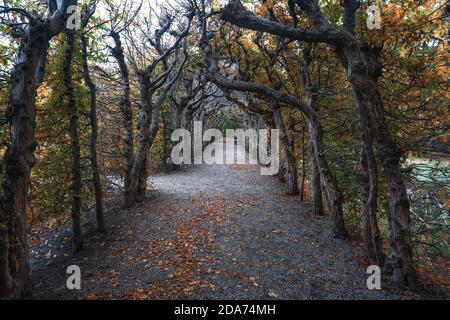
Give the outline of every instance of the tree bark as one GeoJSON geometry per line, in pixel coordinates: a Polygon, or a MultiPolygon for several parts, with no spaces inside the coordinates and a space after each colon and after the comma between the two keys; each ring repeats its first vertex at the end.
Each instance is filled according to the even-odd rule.
{"type": "Polygon", "coordinates": [[[138,145],[131,175],[131,189],[130,198],[132,206],[136,202],[141,202],[145,199],[147,187],[147,183],[149,172],[149,152],[159,129],[159,116],[161,106],[167,95],[166,88],[163,88],[153,106],[152,104],[151,97],[153,94],[153,90],[148,90],[148,83],[147,79],[141,79],[140,100],[139,129],[139,134],[138,145]]]}
{"type": "Polygon", "coordinates": [[[311,139],[310,148],[311,146],[311,185],[312,201],[314,214],[320,216],[324,214],[323,206],[323,202],[321,182],[320,173],[317,161],[316,154],[314,147],[314,144],[311,139]]]}
{"type": "Polygon", "coordinates": [[[305,136],[305,125],[303,120],[302,119],[301,139],[301,158],[302,156],[301,162],[302,160],[301,168],[302,174],[301,185],[300,198],[301,202],[303,202],[305,197],[305,190],[306,170],[306,157],[305,136]]]}
{"type": "Polygon", "coordinates": [[[91,127],[90,146],[90,156],[92,176],[95,195],[96,209],[97,230],[100,232],[105,232],[105,225],[103,205],[103,194],[97,156],[97,138],[98,134],[97,113],[97,103],[96,98],[97,94],[97,90],[96,86],[92,80],[90,75],[88,61],[87,41],[84,33],[81,37],[81,44],[83,63],[83,77],[86,84],[89,89],[90,99],[90,123],[91,127]]]}
{"type": "Polygon", "coordinates": [[[332,173],[325,155],[325,150],[323,144],[323,130],[319,122],[310,121],[310,132],[316,159],[320,173],[320,177],[323,179],[329,204],[329,217],[331,221],[333,237],[340,239],[343,239],[347,237],[343,215],[342,202],[342,196],[335,177],[332,173]]]}
{"type": "Polygon", "coordinates": [[[115,47],[111,49],[112,54],[118,64],[121,76],[122,84],[122,92],[120,98],[120,109],[123,115],[123,125],[125,129],[124,146],[124,204],[126,208],[132,206],[131,183],[131,179],[134,157],[134,145],[133,122],[133,113],[130,100],[130,88],[129,71],[126,63],[120,36],[118,33],[112,32],[111,35],[115,43],[115,47]]]}
{"type": "Polygon", "coordinates": [[[288,132],[285,124],[282,118],[280,110],[277,108],[273,113],[273,117],[277,128],[281,130],[281,139],[286,158],[286,185],[289,195],[298,195],[298,184],[297,180],[298,176],[296,164],[296,160],[293,148],[293,143],[290,141],[288,132]]]}
{"type": "MultiPolygon", "coordinates": [[[[318,105],[316,100],[317,94],[317,89],[313,84],[310,78],[309,67],[312,61],[309,52],[305,52],[300,72],[307,99],[307,105],[309,109],[314,111],[309,119],[310,123],[310,132],[312,144],[313,158],[313,166],[317,163],[318,172],[313,173],[314,192],[318,207],[313,209],[318,215],[322,209],[320,202],[321,187],[320,183],[323,182],[326,193],[329,212],[329,217],[331,221],[333,234],[335,238],[344,239],[348,236],[345,226],[342,204],[342,195],[336,178],[332,172],[325,155],[325,148],[323,144],[323,131],[318,114],[318,105]]],[[[312,170],[315,171],[315,166],[312,170]]]]}
{"type": "Polygon", "coordinates": [[[130,178],[130,187],[129,200],[128,204],[131,206],[138,202],[143,201],[145,197],[145,192],[146,182],[142,181],[143,173],[147,171],[147,167],[149,146],[149,132],[151,120],[151,112],[149,88],[150,81],[147,77],[143,76],[140,79],[140,95],[139,116],[138,125],[139,127],[138,144],[134,160],[130,178]]]}
{"type": "Polygon", "coordinates": [[[158,97],[156,102],[151,108],[150,128],[148,129],[148,133],[146,145],[146,159],[141,168],[139,177],[138,198],[137,196],[138,201],[144,201],[147,188],[147,182],[149,175],[149,160],[148,156],[154,141],[159,130],[159,121],[160,111],[162,104],[165,99],[164,88],[163,91],[158,97]]]}
{"type": "Polygon", "coordinates": [[[362,188],[363,214],[363,236],[365,251],[367,258],[377,261],[379,266],[384,265],[384,256],[382,248],[382,241],[379,232],[377,216],[378,204],[378,169],[376,159],[373,148],[374,140],[374,134],[373,129],[370,124],[369,114],[365,108],[364,104],[356,97],[356,109],[359,116],[359,123],[362,145],[360,159],[360,181],[362,188]]]}
{"type": "Polygon", "coordinates": [[[157,134],[160,128],[160,111],[163,104],[167,96],[168,91],[171,89],[171,84],[169,84],[164,88],[162,89],[153,105],[150,103],[151,107],[149,109],[151,117],[150,118],[150,126],[148,130],[145,148],[146,148],[146,158],[140,167],[139,177],[138,184],[138,191],[136,199],[140,202],[144,200],[147,188],[147,182],[149,175],[149,160],[148,155],[153,144],[157,134]]]}
{"type": "Polygon", "coordinates": [[[377,204],[372,202],[378,198],[373,194],[375,188],[370,179],[370,170],[365,150],[362,147],[360,158],[360,181],[362,188],[363,210],[363,238],[365,251],[367,259],[375,260],[381,267],[384,263],[384,255],[382,249],[382,240],[379,231],[377,219],[377,204]]]}
{"type": "Polygon", "coordinates": [[[75,32],[72,30],[67,30],[66,33],[67,48],[65,53],[63,66],[64,80],[65,86],[66,86],[67,108],[69,119],[69,130],[71,142],[72,164],[72,206],[71,213],[72,217],[73,247],[74,251],[77,252],[81,250],[83,245],[81,226],[81,201],[82,183],[79,136],[78,133],[78,120],[77,109],[72,78],[72,68],[75,45],[75,32]]]}
{"type": "Polygon", "coordinates": [[[49,19],[44,22],[36,20],[30,21],[24,32],[15,64],[10,74],[9,87],[9,98],[7,119],[9,118],[11,129],[11,141],[7,148],[3,159],[5,171],[3,186],[4,192],[1,197],[0,206],[0,297],[10,297],[19,298],[31,295],[31,283],[29,273],[29,264],[26,221],[27,211],[27,198],[29,190],[31,170],[34,164],[34,152],[36,145],[34,134],[36,109],[35,105],[36,85],[44,78],[38,71],[38,64],[40,70],[44,70],[45,60],[43,56],[47,53],[48,42],[63,29],[67,17],[66,12],[67,5],[76,4],[75,0],[61,0],[58,6],[59,10],[49,19]]]}
{"type": "Polygon", "coordinates": [[[4,193],[1,200],[0,231],[0,297],[20,297],[28,295],[31,290],[31,286],[29,274],[29,264],[26,221],[27,215],[27,200],[30,184],[30,173],[35,162],[34,157],[34,152],[36,145],[34,134],[35,130],[35,115],[36,111],[35,102],[36,88],[35,81],[39,58],[49,37],[49,27],[40,23],[29,27],[26,34],[23,38],[17,61],[11,72],[9,84],[9,92],[10,98],[8,106],[12,136],[4,157],[5,178],[3,187],[4,193]]]}
{"type": "Polygon", "coordinates": [[[39,86],[44,80],[46,67],[47,61],[47,55],[49,47],[49,42],[45,43],[41,49],[37,67],[35,79],[35,83],[36,87],[40,87],[39,86]]]}
{"type": "Polygon", "coordinates": [[[367,112],[375,134],[378,144],[378,152],[381,163],[384,170],[384,175],[389,188],[390,196],[390,201],[386,208],[388,213],[388,217],[390,229],[391,254],[389,262],[393,270],[394,281],[399,285],[409,285],[413,287],[418,286],[418,280],[414,265],[412,250],[412,243],[410,235],[410,221],[409,200],[406,193],[406,189],[403,176],[400,165],[401,153],[400,149],[393,139],[387,128],[385,123],[383,102],[376,83],[367,73],[354,72],[350,79],[354,88],[355,95],[358,103],[364,106],[367,112]]]}

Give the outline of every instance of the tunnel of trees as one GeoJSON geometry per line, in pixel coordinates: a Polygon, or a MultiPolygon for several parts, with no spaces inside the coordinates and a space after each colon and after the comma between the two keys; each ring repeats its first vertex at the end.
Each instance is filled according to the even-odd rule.
{"type": "Polygon", "coordinates": [[[418,289],[423,286],[423,269],[429,270],[436,266],[448,276],[449,198],[449,59],[448,52],[450,7],[445,0],[403,1],[320,1],[298,0],[281,1],[197,0],[154,1],[126,0],[69,0],[53,1],[4,0],[0,5],[0,157],[0,297],[30,297],[33,291],[29,259],[31,230],[43,224],[55,227],[70,224],[74,253],[83,251],[83,221],[93,214],[98,233],[108,232],[109,212],[115,208],[132,209],[146,202],[152,208],[150,177],[159,172],[183,172],[188,165],[177,165],[171,162],[172,132],[181,127],[194,134],[194,121],[203,121],[203,129],[280,129],[281,168],[276,177],[284,184],[286,196],[299,198],[317,216],[325,216],[332,239],[350,241],[360,239],[366,259],[386,271],[397,286],[418,289]],[[381,28],[370,27],[370,5],[378,3],[382,10],[381,28]]]}

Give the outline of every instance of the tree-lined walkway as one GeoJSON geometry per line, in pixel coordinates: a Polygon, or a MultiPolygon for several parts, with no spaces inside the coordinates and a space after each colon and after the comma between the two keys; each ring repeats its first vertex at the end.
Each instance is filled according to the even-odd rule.
{"type": "MultiPolygon", "coordinates": [[[[72,256],[69,230],[44,232],[41,244],[32,247],[32,275],[35,286],[35,298],[77,299],[126,298],[130,299],[179,298],[202,299],[331,299],[401,298],[409,296],[393,290],[369,291],[366,287],[365,267],[358,262],[362,252],[356,245],[332,238],[326,217],[317,217],[312,214],[309,205],[300,203],[299,198],[285,195],[283,186],[275,177],[260,176],[258,167],[247,165],[192,166],[181,172],[153,177],[154,189],[145,202],[136,208],[127,210],[113,209],[107,211],[109,224],[105,235],[95,234],[94,218],[83,225],[86,233],[84,251],[72,256]],[[72,264],[80,265],[82,275],[81,290],[69,291],[66,287],[66,267],[72,264]]],[[[383,282],[383,288],[390,288],[391,284],[383,282]]]]}

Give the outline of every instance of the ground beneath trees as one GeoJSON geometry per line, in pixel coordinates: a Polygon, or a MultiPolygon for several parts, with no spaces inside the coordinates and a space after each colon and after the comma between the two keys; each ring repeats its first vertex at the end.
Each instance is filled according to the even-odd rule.
{"type": "Polygon", "coordinates": [[[200,165],[170,174],[152,176],[153,188],[145,202],[133,209],[125,210],[110,205],[106,216],[108,231],[104,234],[95,233],[95,217],[89,217],[83,227],[85,234],[84,251],[75,255],[71,253],[70,231],[67,227],[56,231],[37,231],[33,234],[34,244],[31,248],[32,277],[35,285],[34,297],[40,299],[332,299],[396,299],[421,298],[421,295],[395,290],[387,279],[383,279],[382,290],[369,291],[366,287],[366,267],[361,262],[361,247],[354,243],[332,239],[326,217],[312,216],[309,204],[300,203],[299,197],[285,196],[283,185],[274,177],[260,176],[258,166],[242,165],[200,165]],[[66,285],[66,267],[73,264],[80,266],[82,275],[81,290],[67,290],[66,285]]]}

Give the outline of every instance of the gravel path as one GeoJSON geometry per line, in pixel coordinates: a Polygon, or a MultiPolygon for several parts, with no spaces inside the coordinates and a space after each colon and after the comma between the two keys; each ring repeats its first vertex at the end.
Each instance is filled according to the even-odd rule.
{"type": "Polygon", "coordinates": [[[70,230],[46,231],[39,234],[41,242],[32,247],[32,275],[35,286],[35,298],[46,299],[214,299],[382,299],[420,298],[411,293],[394,290],[389,282],[383,279],[382,290],[367,290],[365,267],[358,263],[362,250],[354,244],[332,238],[326,217],[316,217],[311,214],[309,204],[301,204],[298,197],[286,196],[282,185],[275,177],[260,176],[258,167],[247,165],[201,165],[190,167],[181,172],[157,175],[151,179],[154,186],[146,202],[130,210],[110,208],[107,213],[108,231],[103,236],[95,233],[94,217],[89,217],[83,227],[85,234],[85,249],[77,255],[72,254],[70,248],[70,230]],[[82,290],[71,290],[66,289],[66,267],[73,264],[80,266],[82,274],[82,290]]]}

